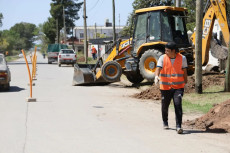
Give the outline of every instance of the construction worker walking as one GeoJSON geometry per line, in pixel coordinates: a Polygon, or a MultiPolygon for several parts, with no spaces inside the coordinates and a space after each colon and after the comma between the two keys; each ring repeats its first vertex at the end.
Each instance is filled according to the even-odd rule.
{"type": "Polygon", "coordinates": [[[155,84],[161,83],[160,84],[160,88],[162,100],[161,99],[161,104],[162,108],[161,109],[162,113],[163,127],[165,129],[169,129],[168,118],[168,109],[172,98],[174,104],[176,120],[176,130],[178,134],[182,134],[183,130],[181,126],[182,122],[182,99],[184,91],[185,84],[187,83],[187,58],[179,53],[175,43],[174,42],[170,42],[166,44],[165,49],[165,54],[161,56],[160,57],[157,64],[157,68],[155,72],[155,84]]]}

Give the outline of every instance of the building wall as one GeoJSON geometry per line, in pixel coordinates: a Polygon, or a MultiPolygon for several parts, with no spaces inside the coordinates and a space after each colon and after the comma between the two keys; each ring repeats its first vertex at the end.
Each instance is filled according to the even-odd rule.
{"type": "MultiPolygon", "coordinates": [[[[90,25],[87,29],[87,39],[93,39],[97,38],[95,36],[96,33],[100,34],[104,34],[107,37],[113,37],[113,28],[111,27],[106,27],[102,26],[98,27],[95,29],[95,27],[91,26],[90,25]]],[[[84,38],[84,27],[80,26],[82,27],[76,27],[74,28],[75,34],[76,37],[80,39],[78,40],[83,40],[84,38]]],[[[116,31],[118,38],[119,36],[119,32],[122,31],[123,27],[123,26],[119,27],[116,27],[116,31]]]]}

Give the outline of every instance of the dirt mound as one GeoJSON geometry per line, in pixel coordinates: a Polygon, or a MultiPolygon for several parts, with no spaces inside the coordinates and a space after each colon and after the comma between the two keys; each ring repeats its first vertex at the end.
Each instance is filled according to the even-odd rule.
{"type": "Polygon", "coordinates": [[[85,62],[85,57],[81,56],[83,57],[79,57],[77,60],[77,62],[85,62]]]}
{"type": "Polygon", "coordinates": [[[160,100],[161,98],[161,94],[159,88],[159,86],[151,86],[150,88],[145,90],[140,93],[137,93],[132,96],[133,97],[139,99],[147,99],[160,100]]]}
{"type": "MultiPolygon", "coordinates": [[[[224,86],[225,76],[223,74],[215,73],[205,73],[207,74],[203,74],[202,79],[202,88],[205,89],[211,86],[218,86],[216,85],[224,86]]],[[[195,76],[189,76],[188,79],[187,87],[185,93],[188,93],[195,92],[195,76]]]]}
{"type": "Polygon", "coordinates": [[[196,129],[202,129],[207,131],[216,132],[230,132],[230,99],[218,105],[217,105],[213,108],[206,114],[202,116],[201,117],[191,121],[186,121],[184,124],[184,125],[189,126],[196,129]]]}
{"type": "MultiPolygon", "coordinates": [[[[205,89],[211,86],[219,85],[224,86],[224,82],[225,78],[224,75],[216,73],[211,73],[213,74],[204,74],[202,78],[202,85],[203,89],[205,89]]],[[[139,99],[147,99],[160,100],[161,96],[159,88],[159,86],[152,85],[149,89],[147,89],[145,90],[140,93],[134,94],[132,97],[139,99]]],[[[193,76],[188,76],[188,80],[187,87],[185,91],[185,93],[190,93],[195,92],[195,77],[193,76]]]]}

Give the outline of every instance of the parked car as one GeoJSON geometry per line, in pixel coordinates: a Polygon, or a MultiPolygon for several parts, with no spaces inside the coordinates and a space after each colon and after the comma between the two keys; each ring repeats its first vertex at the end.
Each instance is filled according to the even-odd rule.
{"type": "Polygon", "coordinates": [[[73,67],[74,65],[76,62],[76,60],[77,56],[73,49],[61,49],[58,56],[58,65],[60,68],[61,64],[72,64],[73,67]]]}
{"type": "Polygon", "coordinates": [[[6,60],[4,54],[1,54],[0,52],[0,87],[7,91],[10,89],[11,74],[9,68],[8,68],[6,60]]]}

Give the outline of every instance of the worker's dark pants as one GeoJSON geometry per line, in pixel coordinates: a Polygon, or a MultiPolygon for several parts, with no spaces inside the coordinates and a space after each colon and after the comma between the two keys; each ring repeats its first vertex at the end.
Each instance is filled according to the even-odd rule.
{"type": "Polygon", "coordinates": [[[92,56],[95,61],[97,57],[96,58],[96,53],[92,53],[92,56]]]}
{"type": "Polygon", "coordinates": [[[182,99],[184,91],[183,87],[182,89],[175,89],[165,90],[161,90],[162,100],[162,118],[164,123],[168,123],[168,110],[171,100],[172,99],[173,99],[175,111],[176,121],[176,125],[177,127],[181,127],[182,121],[182,99]]]}

